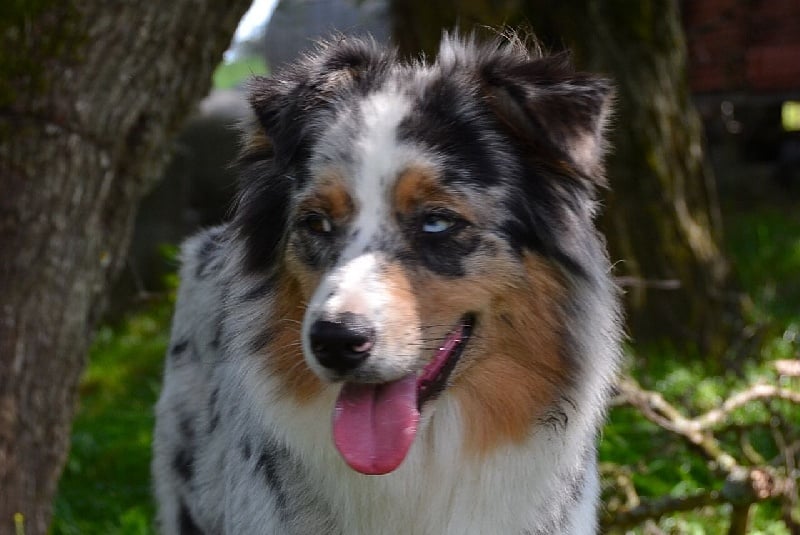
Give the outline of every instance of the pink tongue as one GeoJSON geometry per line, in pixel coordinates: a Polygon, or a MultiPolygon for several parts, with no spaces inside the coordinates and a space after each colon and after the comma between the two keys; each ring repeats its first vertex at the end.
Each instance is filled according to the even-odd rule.
{"type": "Polygon", "coordinates": [[[356,471],[370,475],[386,474],[396,469],[405,458],[416,434],[419,417],[417,406],[417,375],[412,373],[396,381],[380,384],[345,383],[337,399],[333,419],[333,431],[334,443],[348,465],[356,471]]]}

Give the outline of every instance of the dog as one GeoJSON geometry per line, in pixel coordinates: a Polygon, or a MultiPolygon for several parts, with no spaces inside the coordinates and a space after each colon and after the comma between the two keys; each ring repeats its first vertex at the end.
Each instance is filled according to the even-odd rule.
{"type": "Polygon", "coordinates": [[[445,34],[435,61],[407,60],[367,39],[336,37],[271,78],[255,77],[248,95],[254,118],[244,126],[240,193],[229,222],[190,238],[182,248],[181,279],[155,429],[153,471],[160,529],[167,534],[594,534],[599,490],[595,448],[619,358],[619,303],[604,242],[594,225],[598,189],[604,186],[605,130],[613,98],[609,81],[573,70],[567,56],[538,54],[513,35],[489,41],[445,34]]]}

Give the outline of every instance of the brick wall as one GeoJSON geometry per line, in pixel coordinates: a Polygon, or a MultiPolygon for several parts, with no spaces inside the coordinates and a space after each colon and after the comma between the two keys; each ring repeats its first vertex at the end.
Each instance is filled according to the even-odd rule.
{"type": "Polygon", "coordinates": [[[777,92],[800,91],[800,0],[683,0],[683,12],[689,47],[689,74],[691,87],[695,93],[709,93],[735,91],[756,92],[777,92]]]}

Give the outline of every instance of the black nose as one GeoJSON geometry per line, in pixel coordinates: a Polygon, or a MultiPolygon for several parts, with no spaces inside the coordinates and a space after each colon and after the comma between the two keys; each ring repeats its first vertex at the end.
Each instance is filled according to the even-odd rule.
{"type": "Polygon", "coordinates": [[[363,316],[352,314],[343,314],[334,321],[319,320],[312,324],[309,333],[309,339],[312,350],[320,364],[325,367],[340,373],[349,371],[357,367],[368,357],[374,342],[374,330],[369,323],[363,316]]]}

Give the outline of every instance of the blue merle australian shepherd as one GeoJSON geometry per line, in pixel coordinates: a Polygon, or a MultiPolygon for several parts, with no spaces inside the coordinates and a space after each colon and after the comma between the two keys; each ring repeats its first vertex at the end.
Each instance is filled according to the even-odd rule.
{"type": "Polygon", "coordinates": [[[603,240],[595,229],[596,189],[603,184],[604,127],[611,102],[608,82],[573,70],[566,57],[532,53],[514,36],[482,45],[472,38],[444,37],[435,62],[404,61],[373,43],[344,37],[320,45],[315,52],[273,77],[253,80],[249,97],[254,119],[245,127],[240,196],[230,222],[192,237],[183,247],[183,269],[163,390],[157,409],[153,469],[161,530],[167,534],[339,534],[343,535],[582,534],[595,532],[598,494],[596,443],[618,357],[618,301],[603,240]]]}

